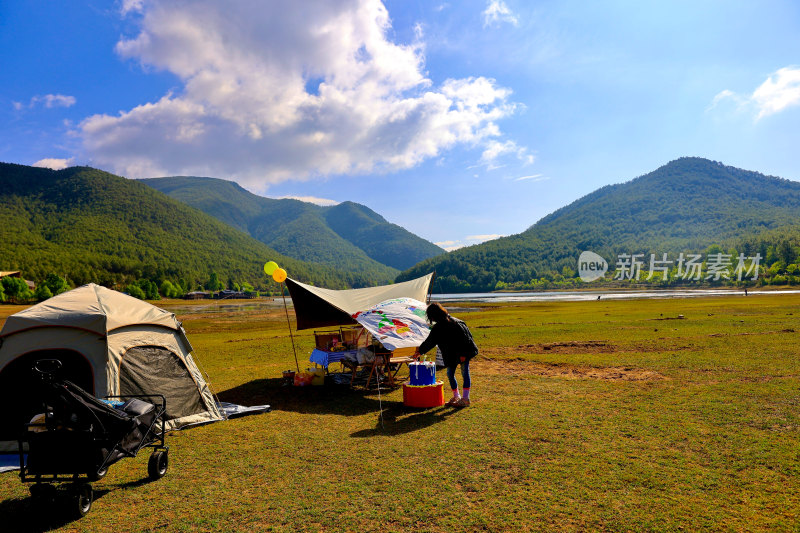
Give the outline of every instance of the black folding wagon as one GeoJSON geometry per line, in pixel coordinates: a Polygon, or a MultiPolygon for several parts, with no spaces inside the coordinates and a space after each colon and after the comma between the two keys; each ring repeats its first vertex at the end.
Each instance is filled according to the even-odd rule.
{"type": "Polygon", "coordinates": [[[80,518],[90,511],[93,499],[93,492],[90,482],[100,480],[106,475],[109,466],[125,457],[134,457],[143,448],[148,447],[153,449],[148,462],[148,475],[153,481],[165,476],[168,466],[168,448],[165,444],[165,416],[166,401],[163,395],[135,395],[108,397],[104,402],[67,380],[59,379],[58,374],[62,362],[53,359],[37,360],[32,371],[41,378],[38,394],[41,399],[42,412],[24,427],[19,441],[20,459],[20,478],[23,483],[32,483],[30,490],[32,497],[37,504],[51,505],[59,501],[66,502],[68,513],[80,518]],[[58,498],[57,485],[65,485],[67,498],[58,498]]]}

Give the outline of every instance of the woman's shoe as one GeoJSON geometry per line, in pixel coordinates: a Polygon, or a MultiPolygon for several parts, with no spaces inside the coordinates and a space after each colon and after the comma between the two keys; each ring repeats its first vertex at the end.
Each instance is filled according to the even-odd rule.
{"type": "Polygon", "coordinates": [[[445,404],[445,406],[454,406],[462,399],[459,397],[451,397],[445,404]]]}
{"type": "Polygon", "coordinates": [[[462,398],[452,404],[455,407],[466,407],[470,406],[470,400],[466,398],[462,398]]]}

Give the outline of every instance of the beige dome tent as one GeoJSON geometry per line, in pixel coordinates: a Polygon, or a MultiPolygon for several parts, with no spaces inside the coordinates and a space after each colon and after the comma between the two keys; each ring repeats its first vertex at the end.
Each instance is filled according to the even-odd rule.
{"type": "Polygon", "coordinates": [[[62,376],[98,397],[131,394],[161,394],[166,397],[167,429],[175,429],[191,424],[215,421],[221,417],[208,386],[191,355],[192,348],[180,323],[173,314],[130,296],[93,284],[89,284],[64,293],[8,317],[0,333],[0,428],[0,451],[17,450],[16,441],[23,423],[28,422],[38,408],[36,398],[29,394],[37,379],[31,371],[33,363],[40,359],[59,359],[63,363],[62,376]]]}

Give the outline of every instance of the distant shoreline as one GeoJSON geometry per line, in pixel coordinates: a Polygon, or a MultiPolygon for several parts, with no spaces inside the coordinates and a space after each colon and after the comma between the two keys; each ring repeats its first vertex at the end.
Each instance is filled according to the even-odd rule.
{"type": "Polygon", "coordinates": [[[773,295],[782,294],[800,294],[800,289],[760,288],[756,290],[748,288],[686,289],[624,289],[612,290],[599,288],[592,290],[578,290],[558,291],[554,290],[513,292],[505,291],[478,293],[451,293],[431,294],[431,300],[445,302],[473,301],[486,302],[543,301],[582,301],[599,300],[646,299],[666,299],[708,297],[773,295]]]}

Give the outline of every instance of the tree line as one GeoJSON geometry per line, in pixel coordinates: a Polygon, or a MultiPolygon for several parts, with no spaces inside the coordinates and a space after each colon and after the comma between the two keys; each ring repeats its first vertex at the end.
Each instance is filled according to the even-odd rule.
{"type": "MultiPolygon", "coordinates": [[[[183,279],[173,280],[165,279],[155,280],[143,278],[122,287],[117,287],[120,291],[142,300],[158,300],[162,298],[183,298],[187,293],[199,290],[213,292],[228,290],[245,293],[254,297],[268,294],[279,293],[276,287],[258,289],[246,281],[238,282],[230,278],[224,283],[216,272],[211,272],[207,280],[202,283],[190,283],[183,279]]],[[[44,301],[75,287],[67,281],[68,280],[50,272],[32,291],[24,279],[8,276],[0,278],[0,302],[19,304],[27,304],[44,301]]]]}

